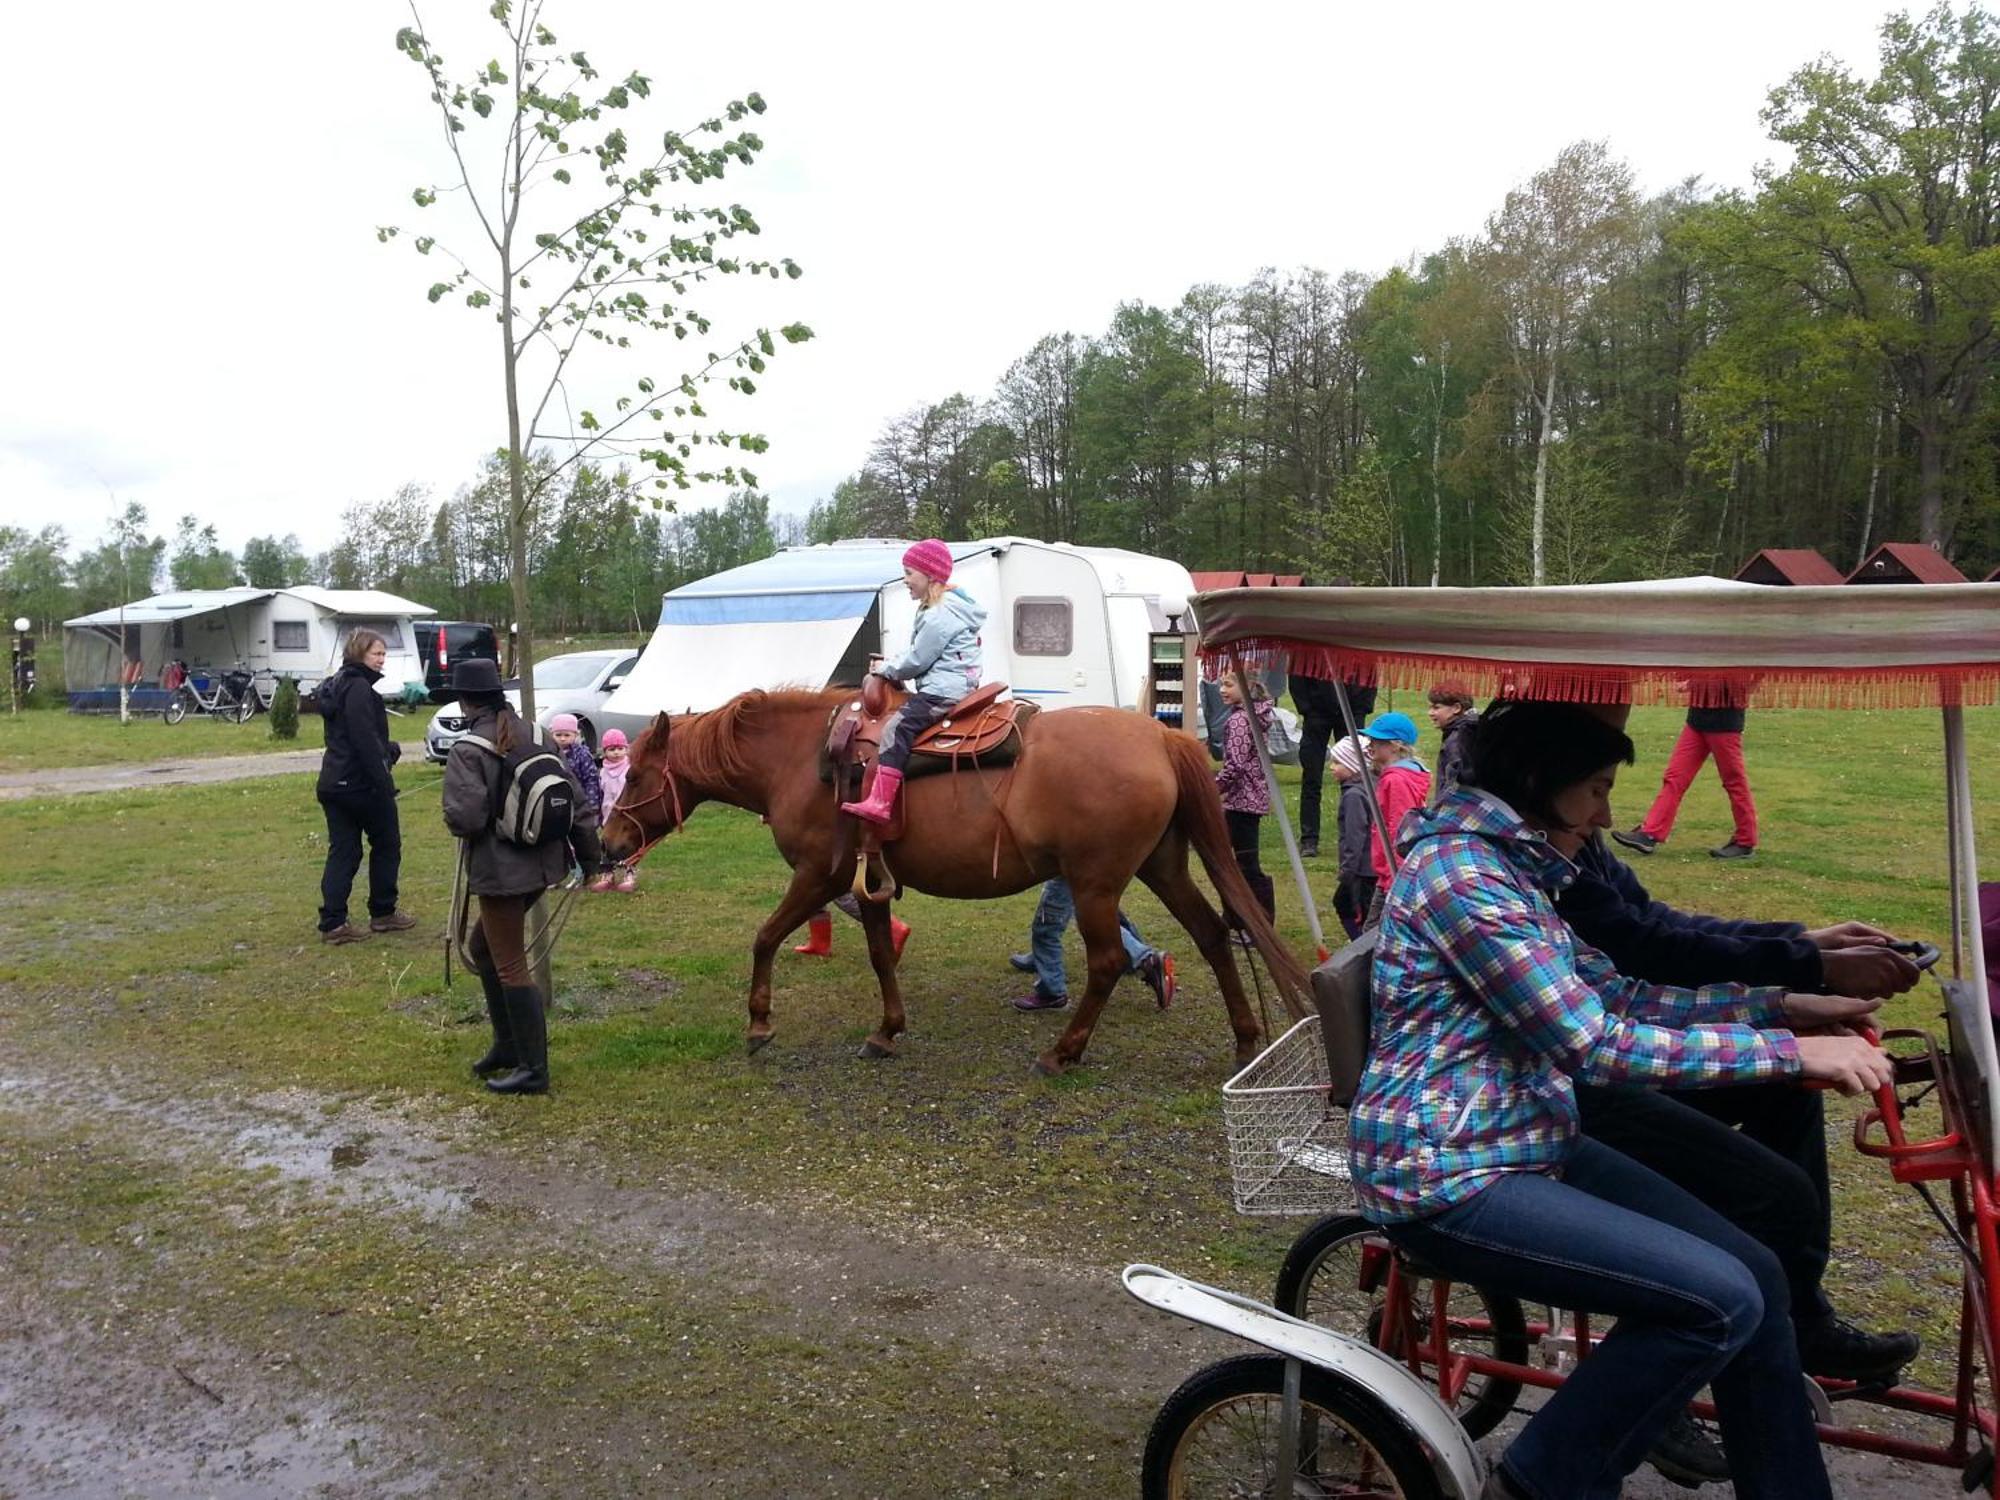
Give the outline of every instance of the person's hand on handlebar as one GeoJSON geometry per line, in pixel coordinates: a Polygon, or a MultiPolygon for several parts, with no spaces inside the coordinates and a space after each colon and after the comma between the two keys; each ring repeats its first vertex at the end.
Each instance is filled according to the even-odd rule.
{"type": "Polygon", "coordinates": [[[1822,995],[1791,991],[1783,998],[1782,1009],[1791,1030],[1802,1032],[1844,1029],[1864,1020],[1880,1008],[1880,1000],[1841,994],[1822,995]]]}
{"type": "Polygon", "coordinates": [[[1921,972],[1909,956],[1879,945],[1867,944],[1822,950],[1821,961],[1827,987],[1838,994],[1873,997],[1884,997],[1905,992],[1917,984],[1921,972]]]}
{"type": "Polygon", "coordinates": [[[1891,1082],[1893,1074],[1891,1057],[1878,1046],[1862,1038],[1849,1035],[1801,1035],[1796,1039],[1803,1075],[1807,1080],[1823,1082],[1847,1095],[1872,1093],[1891,1082]]]}
{"type": "Polygon", "coordinates": [[[1894,940],[1891,934],[1865,923],[1852,920],[1808,931],[1804,935],[1823,952],[1884,945],[1894,940]]]}

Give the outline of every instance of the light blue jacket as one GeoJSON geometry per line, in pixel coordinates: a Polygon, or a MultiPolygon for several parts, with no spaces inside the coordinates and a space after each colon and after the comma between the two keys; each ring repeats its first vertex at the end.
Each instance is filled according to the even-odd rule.
{"type": "Polygon", "coordinates": [[[982,684],[983,658],[980,633],[987,611],[961,589],[948,589],[936,606],[918,609],[911,644],[902,658],[884,667],[883,675],[907,683],[914,692],[923,693],[950,705],[967,696],[982,684]]]}

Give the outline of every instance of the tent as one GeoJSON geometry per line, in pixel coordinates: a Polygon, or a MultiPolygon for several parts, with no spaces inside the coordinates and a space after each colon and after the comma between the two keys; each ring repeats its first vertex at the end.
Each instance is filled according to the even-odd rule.
{"type": "Polygon", "coordinates": [[[390,650],[378,691],[391,698],[424,679],[414,619],[436,613],[431,607],[375,590],[338,590],[302,585],[284,589],[234,588],[169,592],[64,621],[64,669],[72,711],[116,711],[121,681],[131,684],[131,707],[142,712],[163,707],[167,696],[158,684],[168,662],[182,660],[197,674],[238,665],[267,676],[295,678],[304,694],[337,667],[342,647],[355,629],[368,628],[383,636],[390,650]]]}
{"type": "MultiPolygon", "coordinates": [[[[916,607],[901,583],[904,539],[868,539],[794,548],[686,585],[664,596],[659,624],[639,662],[606,706],[605,721],[632,732],[659,711],[704,711],[749,688],[859,683],[873,655],[893,655],[909,641],[916,607]]],[[[1168,628],[1160,600],[1183,601],[1194,593],[1193,579],[1179,563],[1128,551],[1002,537],[950,544],[955,561],[953,580],[987,608],[986,675],[1052,707],[1084,704],[1136,706],[1147,676],[1149,633],[1168,628]]]]}

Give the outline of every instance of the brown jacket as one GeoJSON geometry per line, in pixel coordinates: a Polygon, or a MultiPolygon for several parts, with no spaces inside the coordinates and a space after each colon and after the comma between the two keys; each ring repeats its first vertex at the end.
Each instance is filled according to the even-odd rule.
{"type": "MultiPolygon", "coordinates": [[[[501,760],[481,746],[461,741],[452,747],[446,763],[442,792],[444,821],[449,831],[465,842],[468,851],[467,888],[478,896],[535,895],[563,881],[572,859],[571,844],[556,840],[539,846],[524,846],[503,840],[493,832],[491,820],[502,767],[501,760]]],[[[595,848],[596,810],[585,807],[581,789],[577,789],[575,842],[595,848]]],[[[475,711],[467,727],[467,732],[497,744],[500,714],[491,708],[475,711]]],[[[516,737],[529,733],[529,727],[508,709],[516,737]]],[[[584,863],[595,865],[594,853],[584,863]]]]}

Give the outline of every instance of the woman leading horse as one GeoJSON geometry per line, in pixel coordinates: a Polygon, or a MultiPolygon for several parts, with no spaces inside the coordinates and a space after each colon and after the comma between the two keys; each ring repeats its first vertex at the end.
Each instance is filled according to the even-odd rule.
{"type": "MultiPolygon", "coordinates": [[[[1068,1028],[1036,1062],[1042,1073],[1055,1074],[1076,1064],[1125,962],[1117,916],[1121,894],[1136,875],[1158,896],[1214,970],[1227,1007],[1239,1066],[1255,1056],[1262,1035],[1237,973],[1225,923],[1194,883],[1187,865],[1191,848],[1267,963],[1293,1016],[1306,1013],[1305,970],[1282,943],[1237,869],[1204,749],[1195,739],[1126,710],[1076,707],[1033,718],[1014,766],[939,772],[903,788],[907,836],[889,848],[897,880],[908,888],[960,900],[1007,896],[1059,875],[1069,880],[1088,957],[1089,984],[1068,1028]]],[[[702,801],[721,801],[763,816],[793,873],[789,889],[754,937],[748,1039],[753,1052],[771,1040],[770,995],[773,958],[782,940],[848,884],[851,863],[834,857],[841,837],[835,794],[819,769],[830,713],[850,692],[751,691],[708,713],[673,721],[661,713],[634,746],[625,791],[606,823],[605,852],[627,862],[676,829],[702,801]]],[[[863,1056],[892,1057],[905,1024],[887,903],[862,902],[864,929],[883,1000],[881,1024],[862,1048],[863,1056]]]]}

